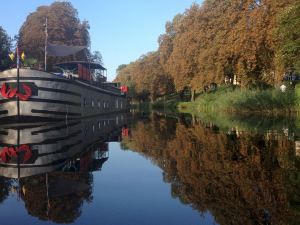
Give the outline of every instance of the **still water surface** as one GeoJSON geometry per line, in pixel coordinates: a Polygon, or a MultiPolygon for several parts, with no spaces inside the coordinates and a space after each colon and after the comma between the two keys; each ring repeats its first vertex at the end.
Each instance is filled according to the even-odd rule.
{"type": "Polygon", "coordinates": [[[0,208],[1,224],[110,224],[114,225],[155,224],[178,224],[183,225],[206,224],[300,224],[300,144],[298,150],[298,129],[295,121],[280,120],[262,121],[257,119],[246,121],[245,118],[219,122],[201,118],[152,114],[148,115],[139,115],[117,114],[108,116],[73,122],[67,124],[40,124],[21,126],[2,125],[0,132],[1,143],[0,192],[0,208]],[[2,152],[7,147],[12,147],[17,156],[11,151],[2,152]]]}

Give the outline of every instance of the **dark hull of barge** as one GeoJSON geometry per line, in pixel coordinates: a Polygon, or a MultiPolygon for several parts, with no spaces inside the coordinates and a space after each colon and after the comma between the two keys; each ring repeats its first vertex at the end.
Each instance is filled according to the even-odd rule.
{"type": "MultiPolygon", "coordinates": [[[[28,69],[19,69],[19,87],[25,84],[31,88],[32,94],[28,100],[24,101],[20,100],[16,97],[12,98],[6,98],[0,95],[0,122],[9,122],[17,120],[24,122],[24,120],[32,122],[38,120],[48,120],[46,121],[85,118],[117,112],[126,111],[128,107],[128,102],[125,96],[119,88],[107,85],[96,84],[94,82],[77,79],[72,79],[46,72],[28,69]]],[[[0,73],[0,87],[4,82],[8,86],[16,86],[18,81],[17,74],[17,69],[12,69],[0,73]]]]}

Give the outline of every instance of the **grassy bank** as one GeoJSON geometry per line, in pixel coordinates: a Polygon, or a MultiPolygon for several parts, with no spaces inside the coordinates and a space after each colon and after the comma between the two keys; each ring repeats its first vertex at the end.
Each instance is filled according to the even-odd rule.
{"type": "Polygon", "coordinates": [[[178,104],[179,111],[184,112],[195,114],[200,113],[206,112],[215,113],[223,113],[223,112],[240,114],[241,113],[266,114],[272,115],[281,114],[285,114],[293,112],[297,112],[300,108],[298,103],[300,94],[300,88],[296,86],[295,90],[290,90],[283,92],[277,89],[255,90],[243,89],[225,86],[224,87],[220,87],[217,91],[203,94],[198,97],[194,102],[184,102],[178,104]]]}
{"type": "Polygon", "coordinates": [[[178,112],[194,114],[208,114],[212,115],[228,113],[231,114],[248,114],[279,115],[286,115],[300,112],[300,85],[296,85],[296,87],[285,92],[281,92],[279,89],[272,88],[263,90],[257,89],[249,90],[251,89],[243,89],[231,86],[220,86],[217,91],[205,93],[198,96],[194,102],[182,102],[182,98],[177,94],[166,96],[158,99],[152,103],[148,102],[135,105],[133,106],[141,111],[148,111],[155,110],[167,112],[178,112]]]}

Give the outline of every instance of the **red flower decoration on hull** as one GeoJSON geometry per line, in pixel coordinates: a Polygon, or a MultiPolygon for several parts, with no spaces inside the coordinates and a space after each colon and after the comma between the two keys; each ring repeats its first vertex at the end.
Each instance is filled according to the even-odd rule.
{"type": "Polygon", "coordinates": [[[5,163],[8,163],[12,158],[16,158],[18,155],[18,153],[24,152],[23,163],[24,163],[30,159],[32,155],[32,152],[29,146],[30,145],[22,145],[19,147],[4,147],[1,152],[0,155],[1,161],[5,163]]]}
{"type": "Polygon", "coordinates": [[[23,83],[22,86],[25,92],[25,94],[20,93],[17,88],[15,88],[7,87],[6,83],[3,83],[1,87],[1,92],[0,92],[3,98],[9,99],[11,98],[18,97],[20,100],[25,101],[29,99],[32,95],[32,91],[30,87],[27,85],[23,83]]]}

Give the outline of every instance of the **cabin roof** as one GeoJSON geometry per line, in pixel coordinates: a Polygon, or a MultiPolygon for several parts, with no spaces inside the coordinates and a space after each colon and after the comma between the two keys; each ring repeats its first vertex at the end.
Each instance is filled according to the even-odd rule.
{"type": "Polygon", "coordinates": [[[106,70],[106,68],[105,68],[98,63],[83,61],[69,61],[71,62],[66,62],[55,64],[55,66],[56,66],[63,69],[72,70],[76,69],[78,67],[78,63],[79,64],[86,66],[87,68],[94,69],[106,70]]]}

